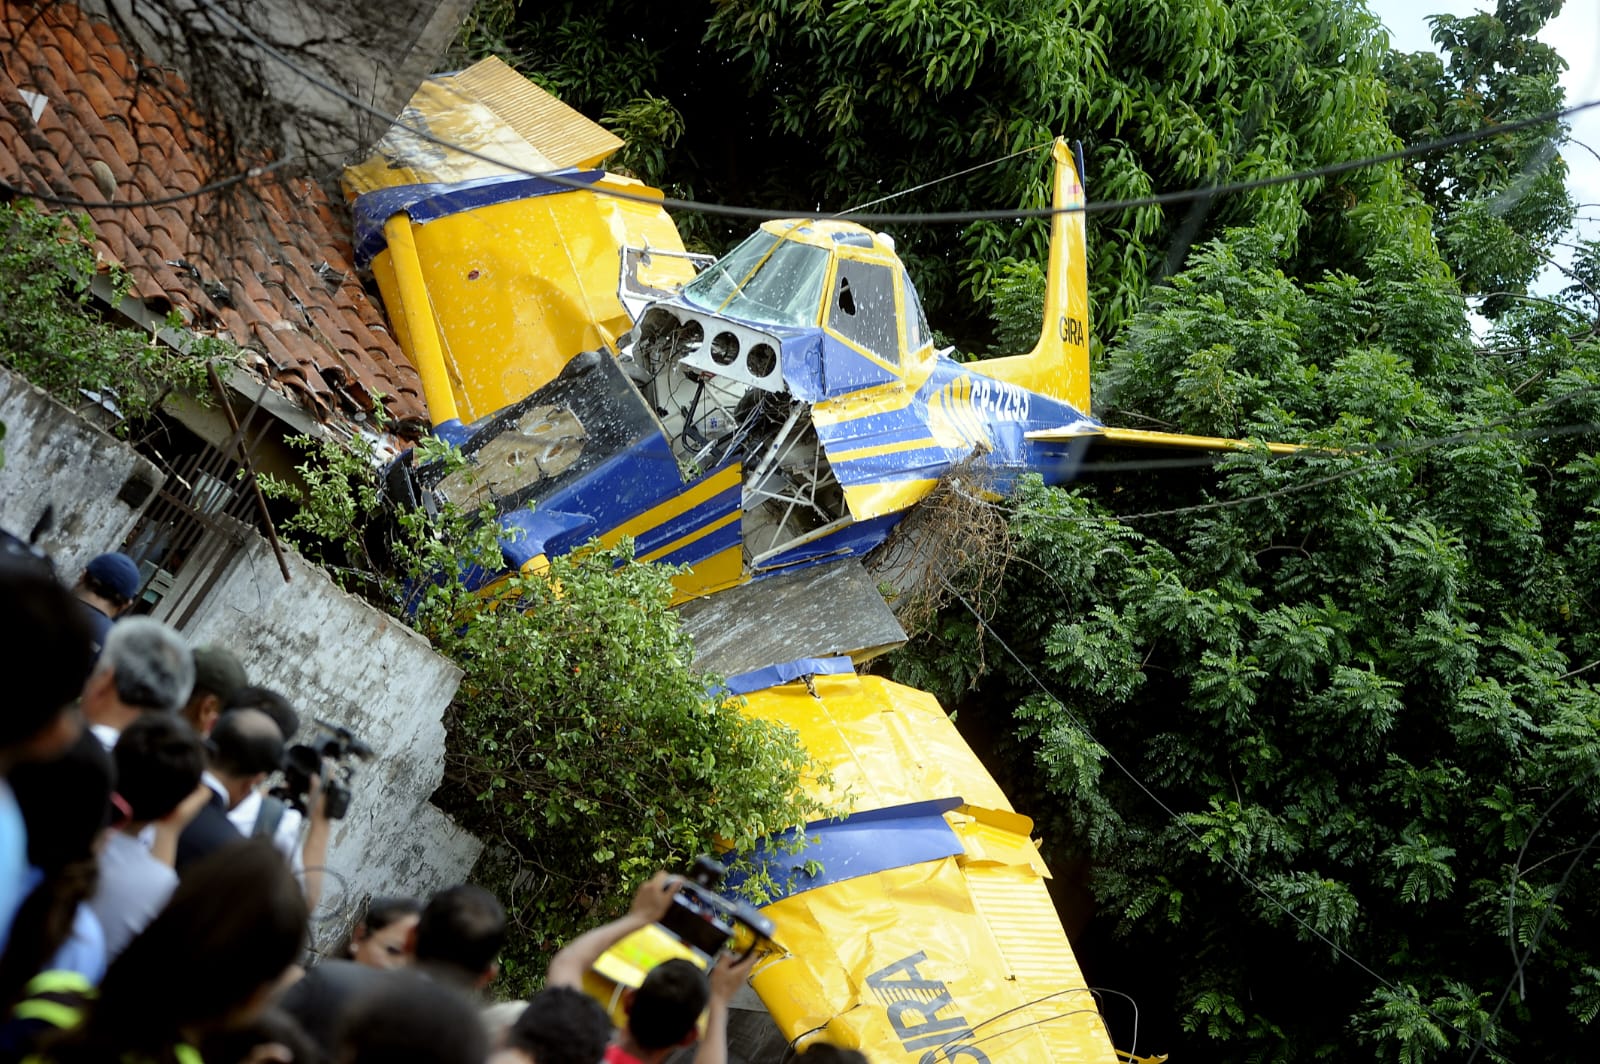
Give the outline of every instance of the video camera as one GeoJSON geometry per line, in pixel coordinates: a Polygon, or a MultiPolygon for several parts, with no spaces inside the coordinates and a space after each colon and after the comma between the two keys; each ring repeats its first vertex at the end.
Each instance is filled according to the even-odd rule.
{"type": "Polygon", "coordinates": [[[713,959],[726,947],[744,959],[764,942],[773,939],[775,924],[743,899],[730,900],[718,894],[715,889],[726,875],[726,867],[710,857],[703,855],[698,857],[660,925],[688,946],[713,959]]]}
{"type": "Polygon", "coordinates": [[[331,820],[341,819],[347,814],[352,796],[351,785],[355,772],[355,759],[367,760],[373,756],[373,749],[358,738],[347,728],[316,720],[319,732],[310,743],[292,745],[285,752],[282,767],[283,781],[269,793],[307,816],[311,777],[322,775],[324,760],[335,762],[322,782],[327,817],[331,820]]]}

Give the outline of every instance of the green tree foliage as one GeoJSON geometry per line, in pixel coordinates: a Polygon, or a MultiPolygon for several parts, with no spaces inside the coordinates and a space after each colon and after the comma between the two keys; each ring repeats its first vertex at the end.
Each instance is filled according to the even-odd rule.
{"type": "MultiPolygon", "coordinates": [[[[1438,245],[1469,294],[1486,294],[1485,313],[1496,317],[1515,303],[1501,293],[1520,294],[1545,264],[1554,241],[1570,226],[1574,210],[1564,184],[1567,166],[1557,152],[1564,139],[1564,124],[1553,122],[1528,126],[1502,136],[1463,143],[1448,151],[1418,156],[1406,172],[1433,211],[1438,245]]],[[[1494,13],[1479,12],[1470,16],[1434,15],[1434,40],[1446,54],[1444,61],[1434,52],[1389,53],[1381,68],[1389,90],[1390,124],[1408,146],[1459,134],[1511,124],[1560,109],[1565,101],[1558,79],[1566,64],[1554,48],[1534,37],[1561,9],[1563,0],[1499,0],[1494,13]]]]}
{"type": "MultiPolygon", "coordinates": [[[[1074,490],[1025,487],[1011,508],[1012,559],[981,623],[953,602],[893,665],[899,675],[963,706],[962,726],[995,744],[989,764],[1039,822],[1054,864],[1088,868],[1097,910],[1082,957],[1093,981],[1132,992],[1141,1004],[1141,1051],[1189,1048],[1208,1060],[1395,1059],[1582,1058],[1600,1001],[1595,910],[1599,676],[1600,460],[1582,427],[1600,423],[1600,350],[1593,342],[1599,254],[1580,258],[1574,292],[1550,302],[1498,299],[1498,335],[1476,346],[1460,293],[1519,292],[1567,215],[1547,128],[1439,155],[1183,206],[1091,215],[1089,259],[1097,353],[1096,404],[1114,424],[1315,443],[1318,448],[1284,460],[1256,452],[1150,469],[1150,455],[1091,452],[1096,475],[1074,490]]],[[[1090,200],[1124,199],[1309,169],[1535,114],[1560,103],[1555,55],[1533,39],[1555,0],[1500,4],[1494,15],[1437,22],[1448,64],[1392,55],[1371,13],[1343,0],[960,0],[732,0],[673,6],[598,0],[524,6],[506,31],[532,73],[578,108],[673,131],[648,162],[701,198],[795,209],[852,205],[1065,135],[1084,140],[1090,200]]],[[[895,230],[934,323],[968,347],[1027,347],[1036,333],[1045,225],[986,223],[951,230],[895,230]]],[[[894,200],[906,211],[1045,204],[1048,178],[1041,152],[894,200]]],[[[743,232],[698,219],[693,235],[715,250],[743,232]]]]}
{"type": "MultiPolygon", "coordinates": [[[[1078,0],[1068,5],[1040,0],[839,0],[727,0],[671,5],[611,0],[521,5],[503,37],[532,76],[596,119],[606,115],[631,138],[636,169],[706,199],[794,210],[837,210],[1036,146],[1038,152],[892,201],[893,210],[1048,206],[1050,173],[1044,147],[1057,134],[1084,140],[1091,198],[1114,200],[1293,172],[1396,147],[1384,117],[1383,36],[1362,6],[1331,0],[1078,0]]],[[[1138,305],[1150,281],[1180,267],[1191,244],[1232,225],[1263,225],[1309,263],[1356,261],[1376,238],[1427,223],[1395,208],[1398,171],[1383,167],[1174,209],[1147,207],[1093,217],[1090,231],[1096,337],[1109,337],[1138,305]]],[[[987,346],[998,281],[1012,265],[1043,261],[1047,225],[982,222],[955,231],[906,228],[894,233],[934,320],[969,349],[987,346]]],[[[683,217],[685,230],[715,251],[744,235],[743,223],[683,217]]],[[[1038,328],[1037,311],[1029,307],[1027,325],[999,338],[1009,345],[1038,328]]]]}
{"type": "MultiPolygon", "coordinates": [[[[488,845],[475,877],[497,891],[514,921],[513,940],[503,956],[506,993],[527,993],[541,981],[550,953],[570,937],[625,909],[636,884],[661,867],[685,868],[697,853],[730,847],[747,851],[756,839],[825,815],[799,788],[807,757],[792,730],[742,714],[736,700],[716,695],[718,680],[692,671],[693,649],[670,606],[672,568],[635,562],[627,544],[552,559],[548,572],[511,575],[484,592],[469,587],[471,574],[503,568],[492,511],[468,516],[448,506],[431,520],[418,510],[390,522],[386,553],[399,581],[375,581],[374,528],[383,526],[369,455],[325,444],[299,470],[308,488],[286,528],[354,585],[405,620],[464,670],[463,680],[446,719],[446,777],[434,800],[488,845]]],[[[276,495],[294,491],[274,483],[276,495]]]]}
{"type": "MultiPolygon", "coordinates": [[[[115,405],[125,419],[146,417],[171,389],[203,391],[206,356],[217,353],[217,344],[203,344],[188,353],[174,349],[141,330],[122,327],[105,320],[95,308],[91,285],[97,271],[92,224],[87,216],[44,214],[26,200],[0,205],[0,361],[72,406],[83,402],[82,392],[92,392],[115,405]]],[[[118,269],[108,271],[115,299],[125,293],[129,279],[118,269]]]]}
{"type": "Polygon", "coordinates": [[[996,764],[1018,805],[1040,816],[1052,863],[1091,867],[1097,930],[1083,956],[1092,976],[1139,997],[1144,1045],[1219,1060],[1463,1060],[1482,1040],[1485,1059],[1581,1059],[1594,1035],[1600,917],[1590,900],[1600,886],[1600,693],[1592,683],[1600,657],[1600,463],[1592,427],[1600,421],[1600,344],[1564,338],[1474,351],[1461,297],[1436,261],[1381,247],[1361,271],[1294,280],[1276,234],[1238,229],[1198,250],[1189,268],[1156,293],[1108,360],[1112,419],[1153,418],[1182,431],[1312,441],[1323,448],[1276,460],[1261,452],[1116,474],[1117,452],[1090,453],[1100,475],[1072,491],[1029,484],[1012,503],[1013,559],[997,606],[981,625],[957,603],[895,664],[898,676],[986,714],[1003,735],[996,764]],[[1174,1017],[1163,1045],[1150,1017],[1174,1017]]]}

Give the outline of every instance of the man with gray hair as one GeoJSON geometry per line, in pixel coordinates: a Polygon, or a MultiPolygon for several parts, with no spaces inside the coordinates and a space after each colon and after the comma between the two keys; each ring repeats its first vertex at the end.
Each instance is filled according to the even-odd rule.
{"type": "Polygon", "coordinates": [[[81,702],[84,717],[95,737],[109,750],[113,749],[122,730],[144,712],[177,713],[186,703],[193,687],[195,671],[193,655],[186,641],[171,627],[149,618],[136,617],[123,620],[111,627],[97,663],[84,688],[81,702]]]}

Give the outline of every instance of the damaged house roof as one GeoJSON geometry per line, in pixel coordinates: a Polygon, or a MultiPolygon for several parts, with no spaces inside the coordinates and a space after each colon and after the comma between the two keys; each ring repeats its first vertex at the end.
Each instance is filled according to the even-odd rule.
{"type": "MultiPolygon", "coordinates": [[[[420,416],[426,410],[418,375],[389,330],[382,309],[369,298],[356,277],[346,209],[310,180],[269,178],[250,182],[255,237],[223,252],[200,235],[200,220],[218,209],[214,192],[158,206],[87,208],[99,238],[96,252],[128,269],[132,295],[157,312],[178,309],[193,331],[230,340],[245,351],[250,368],[323,421],[364,420],[379,392],[393,418],[420,416]]],[[[195,191],[209,180],[232,175],[206,175],[197,138],[198,115],[185,86],[173,73],[133,56],[112,28],[69,4],[22,5],[0,2],[0,34],[9,44],[0,57],[0,180],[16,188],[69,199],[147,201],[195,191]]]]}

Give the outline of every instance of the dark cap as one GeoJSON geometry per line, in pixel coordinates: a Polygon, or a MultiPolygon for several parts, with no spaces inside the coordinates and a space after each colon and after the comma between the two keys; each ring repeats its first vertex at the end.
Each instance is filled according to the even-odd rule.
{"type": "Polygon", "coordinates": [[[225,706],[229,704],[236,693],[247,686],[248,680],[244,669],[236,657],[225,648],[213,644],[196,648],[193,652],[195,667],[195,693],[203,690],[219,697],[225,706]]]}
{"type": "Polygon", "coordinates": [[[90,561],[85,570],[87,575],[108,590],[125,600],[132,600],[137,596],[143,582],[137,564],[125,554],[113,552],[99,555],[90,561]]]}

